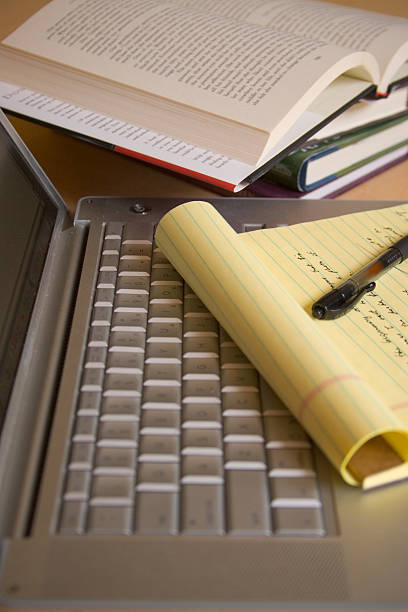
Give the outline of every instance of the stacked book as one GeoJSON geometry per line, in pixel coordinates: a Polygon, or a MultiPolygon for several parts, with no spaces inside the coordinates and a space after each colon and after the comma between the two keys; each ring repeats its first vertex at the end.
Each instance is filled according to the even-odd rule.
{"type": "Polygon", "coordinates": [[[297,148],[271,167],[265,175],[250,186],[249,192],[255,195],[271,197],[284,197],[310,199],[328,198],[333,197],[349,189],[408,158],[408,88],[402,87],[383,99],[375,101],[371,99],[361,100],[320,131],[304,144],[297,148]]]}

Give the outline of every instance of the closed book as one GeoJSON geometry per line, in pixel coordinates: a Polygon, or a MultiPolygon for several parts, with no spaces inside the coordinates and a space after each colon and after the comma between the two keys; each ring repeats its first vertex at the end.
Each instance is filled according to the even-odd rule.
{"type": "Polygon", "coordinates": [[[247,188],[244,193],[252,197],[254,196],[272,198],[299,199],[331,199],[353,188],[400,163],[408,160],[408,144],[378,157],[372,161],[324,184],[314,189],[307,191],[300,191],[286,187],[278,182],[262,178],[256,181],[247,188]]]}
{"type": "Polygon", "coordinates": [[[289,154],[272,167],[265,176],[265,179],[279,183],[291,189],[302,192],[311,191],[372,162],[377,159],[400,149],[408,143],[408,112],[393,117],[347,133],[338,134],[322,140],[312,140],[289,154]]]}

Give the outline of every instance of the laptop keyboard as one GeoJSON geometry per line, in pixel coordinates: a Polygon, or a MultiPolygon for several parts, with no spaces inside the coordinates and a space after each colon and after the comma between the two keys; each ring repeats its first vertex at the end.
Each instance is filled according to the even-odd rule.
{"type": "Polygon", "coordinates": [[[311,444],[303,430],[235,344],[155,245],[132,234],[132,227],[111,223],[106,227],[91,317],[90,326],[59,511],[58,533],[67,534],[158,534],[265,536],[321,536],[325,534],[321,500],[311,444]]]}

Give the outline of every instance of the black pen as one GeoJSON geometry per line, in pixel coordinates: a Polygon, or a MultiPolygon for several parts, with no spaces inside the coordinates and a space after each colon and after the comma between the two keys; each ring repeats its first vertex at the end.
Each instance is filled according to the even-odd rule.
{"type": "Polygon", "coordinates": [[[315,318],[329,320],[337,318],[347,313],[362,297],[366,293],[373,290],[376,285],[375,280],[391,268],[405,260],[408,256],[408,235],[399,240],[375,259],[369,263],[336,288],[332,290],[314,303],[312,307],[312,313],[315,318]]]}

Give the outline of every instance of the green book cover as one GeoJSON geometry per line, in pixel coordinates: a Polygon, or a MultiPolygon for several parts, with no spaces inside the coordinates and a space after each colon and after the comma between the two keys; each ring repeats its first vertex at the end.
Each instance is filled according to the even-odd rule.
{"type": "Polygon", "coordinates": [[[301,147],[293,151],[270,168],[263,178],[286,186],[299,191],[309,191],[318,187],[408,143],[408,111],[383,121],[368,125],[346,133],[338,134],[322,140],[309,140],[301,147]],[[325,157],[332,155],[332,163],[330,171],[312,182],[307,178],[311,165],[315,165],[325,157]],[[400,124],[404,124],[405,129],[393,130],[393,143],[378,150],[374,147],[375,136],[382,132],[389,131],[400,124]],[[347,161],[336,167],[339,158],[333,154],[350,146],[350,153],[354,151],[353,155],[346,155],[347,161]],[[356,152],[356,144],[368,145],[360,147],[356,152]],[[358,155],[361,148],[361,156],[358,155]]]}

